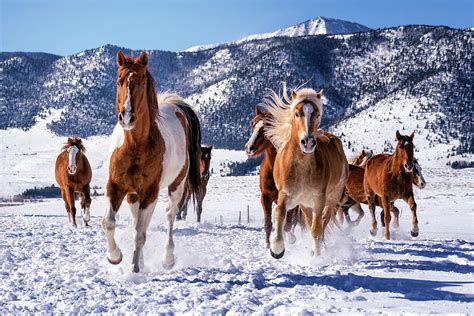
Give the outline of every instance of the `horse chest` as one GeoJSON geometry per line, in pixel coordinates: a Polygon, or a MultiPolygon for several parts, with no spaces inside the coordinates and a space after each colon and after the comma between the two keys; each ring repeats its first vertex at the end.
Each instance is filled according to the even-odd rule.
{"type": "Polygon", "coordinates": [[[148,155],[139,155],[135,156],[130,156],[125,159],[122,158],[121,163],[117,165],[113,173],[113,176],[116,182],[129,191],[141,191],[155,182],[158,176],[159,170],[159,165],[157,159],[154,159],[148,155]]]}

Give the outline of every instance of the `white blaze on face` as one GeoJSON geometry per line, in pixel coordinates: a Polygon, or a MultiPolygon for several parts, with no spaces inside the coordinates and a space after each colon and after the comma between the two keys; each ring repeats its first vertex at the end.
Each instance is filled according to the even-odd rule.
{"type": "Polygon", "coordinates": [[[76,161],[76,156],[79,151],[79,150],[76,146],[72,146],[67,150],[68,152],[68,172],[71,174],[75,174],[77,168],[76,161]]]}
{"type": "Polygon", "coordinates": [[[123,116],[123,122],[125,125],[129,125],[130,123],[132,111],[131,102],[130,80],[134,73],[135,72],[130,72],[127,79],[127,97],[124,103],[125,112],[123,116]]]}
{"type": "Polygon", "coordinates": [[[303,107],[303,112],[305,117],[305,121],[307,133],[311,132],[310,131],[311,123],[310,125],[311,117],[311,116],[314,110],[312,105],[305,103],[303,107]]]}
{"type": "Polygon", "coordinates": [[[245,147],[248,154],[249,152],[249,150],[252,145],[254,145],[255,142],[260,132],[260,131],[263,127],[263,122],[261,119],[255,126],[253,130],[253,132],[250,138],[246,144],[245,147]]]}

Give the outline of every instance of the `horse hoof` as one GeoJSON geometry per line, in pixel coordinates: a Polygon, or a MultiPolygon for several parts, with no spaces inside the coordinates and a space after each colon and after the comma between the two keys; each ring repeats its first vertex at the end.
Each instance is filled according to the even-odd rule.
{"type": "Polygon", "coordinates": [[[271,250],[270,249],[271,256],[276,259],[280,259],[284,256],[285,250],[283,250],[280,254],[276,254],[271,250]]]}
{"type": "Polygon", "coordinates": [[[414,237],[418,237],[419,233],[420,232],[411,231],[411,236],[414,237]]]}
{"type": "Polygon", "coordinates": [[[377,234],[377,230],[370,230],[370,233],[374,238],[377,234]]]}
{"type": "Polygon", "coordinates": [[[173,259],[164,261],[163,262],[162,264],[164,269],[167,270],[169,270],[173,268],[175,264],[175,262],[174,257],[173,259]]]}
{"type": "Polygon", "coordinates": [[[108,260],[110,264],[115,265],[117,265],[121,263],[123,257],[121,252],[120,251],[120,255],[118,259],[116,260],[111,260],[107,255],[107,260],[108,260]]]}
{"type": "Polygon", "coordinates": [[[133,273],[139,273],[139,269],[138,265],[133,265],[132,270],[133,273]]]}
{"type": "Polygon", "coordinates": [[[89,224],[89,220],[85,221],[87,220],[83,220],[85,226],[89,226],[88,222],[89,224]]]}

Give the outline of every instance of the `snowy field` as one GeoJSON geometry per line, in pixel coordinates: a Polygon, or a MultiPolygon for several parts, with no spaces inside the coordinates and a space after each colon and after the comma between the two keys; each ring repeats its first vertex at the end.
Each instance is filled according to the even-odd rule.
{"type": "Polygon", "coordinates": [[[203,224],[197,225],[192,211],[186,222],[178,222],[175,231],[177,265],[170,271],[165,271],[161,265],[165,236],[163,198],[158,205],[151,224],[145,247],[145,270],[138,274],[131,273],[132,239],[128,206],[121,208],[116,237],[125,258],[119,266],[110,266],[105,257],[105,237],[99,226],[104,207],[103,197],[93,198],[91,227],[72,228],[68,222],[62,201],[56,200],[13,206],[0,206],[0,314],[24,312],[70,312],[77,313],[100,312],[256,313],[303,314],[307,312],[324,313],[453,313],[470,314],[474,309],[474,241],[473,220],[474,172],[470,170],[433,169],[425,168],[424,172],[428,185],[426,189],[415,191],[419,209],[420,237],[412,238],[409,233],[411,216],[408,206],[397,202],[401,210],[401,225],[391,242],[383,240],[381,230],[376,238],[369,236],[369,216],[367,212],[359,227],[347,231],[331,230],[326,239],[326,246],[320,258],[310,257],[311,239],[307,233],[297,233],[297,243],[288,245],[285,257],[280,260],[273,259],[265,247],[257,177],[228,177],[212,176],[204,206],[203,224]],[[250,208],[250,223],[247,225],[246,206],[250,208]],[[238,225],[239,210],[242,212],[242,225],[238,225]]]}

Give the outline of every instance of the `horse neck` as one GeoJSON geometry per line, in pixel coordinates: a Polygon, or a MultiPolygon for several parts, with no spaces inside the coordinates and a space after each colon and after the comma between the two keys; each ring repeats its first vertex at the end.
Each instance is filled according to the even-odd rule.
{"type": "Polygon", "coordinates": [[[265,156],[264,161],[268,163],[269,165],[269,166],[273,167],[276,157],[277,152],[275,147],[270,143],[266,146],[265,151],[265,156]]]}

